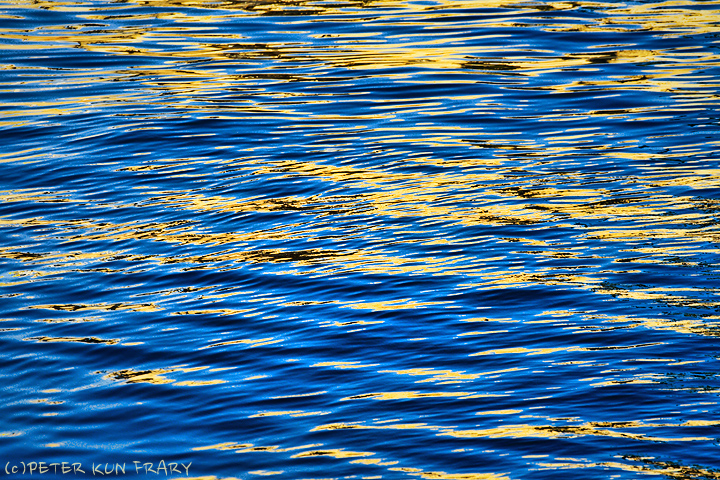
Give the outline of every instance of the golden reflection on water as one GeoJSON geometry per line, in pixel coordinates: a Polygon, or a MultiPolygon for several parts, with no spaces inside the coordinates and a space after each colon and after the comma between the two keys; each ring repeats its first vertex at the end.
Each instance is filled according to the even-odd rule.
{"type": "Polygon", "coordinates": [[[443,472],[430,472],[417,468],[396,466],[401,462],[395,461],[390,461],[380,458],[366,458],[377,455],[373,452],[354,451],[343,449],[320,449],[322,444],[303,445],[285,448],[281,448],[277,445],[269,446],[256,446],[250,443],[239,443],[227,442],[220,444],[193,448],[195,451],[214,450],[226,451],[230,450],[236,453],[247,453],[258,452],[281,453],[302,450],[292,455],[293,458],[329,457],[339,459],[353,459],[348,462],[352,464],[374,465],[388,467],[388,471],[409,473],[420,478],[458,480],[506,480],[510,479],[503,474],[485,473],[469,473],[455,474],[443,472]]]}
{"type": "MultiPolygon", "coordinates": [[[[449,436],[463,438],[477,438],[481,437],[496,438],[508,437],[515,438],[550,438],[584,436],[598,436],[624,438],[654,442],[687,442],[713,440],[708,437],[682,437],[664,438],[616,430],[618,429],[678,427],[717,426],[720,422],[713,420],[692,421],[681,424],[662,423],[648,424],[641,422],[592,422],[587,424],[558,426],[550,425],[505,425],[501,427],[478,430],[456,430],[452,428],[422,424],[365,425],[361,424],[326,424],[315,427],[313,431],[348,429],[365,429],[396,430],[415,429],[436,431],[438,436],[449,436]],[[613,430],[602,427],[609,427],[613,430]]],[[[477,415],[513,415],[523,410],[500,410],[502,411],[478,412],[477,415]]]]}
{"type": "MultiPolygon", "coordinates": [[[[289,22],[304,7],[321,22],[328,15],[338,22],[346,15],[349,22],[365,6],[365,2],[347,2],[340,8],[320,2],[284,2],[228,2],[221,6],[224,15],[190,15],[169,11],[150,14],[123,14],[122,19],[142,21],[169,20],[179,25],[165,27],[145,25],[115,30],[107,24],[94,24],[90,34],[83,25],[74,31],[65,25],[46,26],[31,30],[6,28],[0,32],[6,39],[20,40],[4,47],[14,49],[38,49],[69,45],[98,53],[182,59],[211,59],[219,69],[209,77],[206,71],[187,69],[151,69],[147,67],[115,72],[119,76],[142,76],[161,80],[145,83],[185,99],[201,98],[241,84],[253,85],[258,79],[273,78],[272,70],[240,75],[227,74],[224,70],[241,60],[272,59],[277,62],[292,62],[303,58],[323,65],[371,72],[382,69],[420,65],[425,68],[462,72],[469,68],[475,71],[500,71],[520,77],[536,76],[565,69],[592,69],[593,65],[608,63],[663,63],[663,70],[645,69],[631,76],[590,82],[577,81],[543,87],[559,93],[588,89],[605,91],[642,88],[651,91],[679,91],[696,89],[692,80],[680,78],[704,66],[713,65],[719,58],[702,50],[702,44],[681,52],[675,51],[633,49],[631,45],[600,45],[601,51],[549,56],[544,51],[529,57],[526,49],[518,49],[526,55],[507,56],[508,48],[502,43],[503,35],[493,35],[493,29],[515,28],[524,24],[493,19],[445,21],[444,25],[488,31],[487,39],[497,36],[497,47],[463,46],[461,39],[447,45],[447,40],[433,38],[432,32],[437,26],[424,6],[410,2],[372,2],[373,7],[380,8],[378,20],[392,22],[400,13],[408,24],[422,29],[422,33],[411,33],[389,42],[377,32],[360,32],[319,38],[308,31],[308,39],[288,44],[247,42],[244,38],[207,29],[204,34],[192,29],[193,23],[221,24],[262,15],[288,15],[289,22]],[[320,45],[311,41],[324,40],[320,45]]],[[[665,37],[720,32],[720,8],[712,9],[718,2],[703,2],[704,9],[698,11],[696,2],[663,2],[629,6],[589,2],[506,2],[483,2],[483,8],[507,8],[511,6],[526,12],[575,11],[603,8],[605,15],[597,22],[580,16],[563,18],[568,24],[545,24],[547,31],[625,32],[640,27],[645,31],[661,31],[665,37]]],[[[261,112],[300,115],[292,109],[268,108],[246,97],[244,106],[235,101],[208,105],[194,105],[182,102],[176,107],[186,109],[196,108],[217,112],[261,112]]],[[[83,12],[82,2],[15,2],[14,7],[83,12]]],[[[102,95],[93,97],[61,99],[65,105],[92,104],[130,100],[126,98],[102,95]]],[[[137,2],[155,7],[218,7],[216,2],[153,2],[137,2]]],[[[435,2],[437,8],[453,8],[457,13],[477,6],[476,1],[435,2]]],[[[82,14],[88,22],[116,21],[118,15],[82,14]]],[[[292,67],[274,77],[285,80],[306,78],[305,74],[292,75],[292,67]]],[[[68,112],[59,107],[36,112],[50,116],[68,112]]],[[[104,81],[96,77],[77,76],[76,83],[104,81]]],[[[37,109],[41,104],[17,102],[16,107],[37,109]]],[[[322,102],[322,96],[305,96],[308,102],[322,102]]],[[[424,103],[428,110],[418,110],[432,116],[434,104],[424,103]]],[[[24,114],[23,110],[12,110],[2,116],[24,114]]],[[[106,9],[122,12],[122,5],[116,4],[106,9]]],[[[655,106],[654,113],[663,111],[665,107],[655,106]]],[[[591,114],[608,115],[602,112],[586,112],[591,114]]]]}
{"type": "Polygon", "coordinates": [[[630,472],[641,473],[653,475],[663,475],[672,478],[686,479],[691,478],[720,478],[720,473],[694,466],[682,465],[654,460],[651,458],[647,458],[632,456],[627,456],[626,459],[635,462],[642,463],[642,465],[634,464],[636,465],[619,462],[607,462],[597,463],[581,459],[567,458],[558,458],[556,462],[539,462],[538,465],[546,469],[562,470],[601,467],[605,467],[630,472]]]}
{"type": "Polygon", "coordinates": [[[188,373],[205,370],[209,367],[194,367],[190,368],[174,367],[173,368],[138,371],[129,369],[108,373],[103,378],[110,380],[122,381],[127,384],[142,383],[146,383],[156,385],[172,384],[174,386],[201,386],[222,384],[228,381],[220,379],[204,380],[187,380],[177,381],[164,375],[177,372],[188,373]]]}

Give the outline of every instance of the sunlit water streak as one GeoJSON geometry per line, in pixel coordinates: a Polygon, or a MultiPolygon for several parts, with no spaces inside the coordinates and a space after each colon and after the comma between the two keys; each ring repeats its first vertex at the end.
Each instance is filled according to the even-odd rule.
{"type": "Polygon", "coordinates": [[[419,1],[187,0],[101,1],[0,0],[0,298],[1,354],[0,469],[8,462],[82,462],[89,477],[92,463],[125,463],[133,476],[133,461],[191,463],[190,477],[501,479],[720,478],[718,382],[720,299],[720,169],[718,165],[720,88],[720,1],[563,2],[435,0],[419,1]]]}

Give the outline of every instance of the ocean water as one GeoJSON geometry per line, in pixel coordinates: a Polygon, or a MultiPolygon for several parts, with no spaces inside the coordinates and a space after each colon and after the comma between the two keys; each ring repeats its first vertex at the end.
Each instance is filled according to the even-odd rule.
{"type": "Polygon", "coordinates": [[[720,1],[314,0],[0,0],[0,478],[189,478],[534,480],[539,479],[720,479],[720,1]]]}

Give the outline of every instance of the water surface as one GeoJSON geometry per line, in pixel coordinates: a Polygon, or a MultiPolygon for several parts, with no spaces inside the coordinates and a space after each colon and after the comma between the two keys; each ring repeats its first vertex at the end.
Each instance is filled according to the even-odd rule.
{"type": "Polygon", "coordinates": [[[0,0],[0,389],[0,469],[21,462],[80,462],[89,478],[93,464],[124,464],[135,477],[134,462],[191,464],[188,471],[143,473],[144,477],[384,479],[692,479],[719,478],[720,232],[720,1],[571,2],[466,0],[218,0],[0,0]]]}

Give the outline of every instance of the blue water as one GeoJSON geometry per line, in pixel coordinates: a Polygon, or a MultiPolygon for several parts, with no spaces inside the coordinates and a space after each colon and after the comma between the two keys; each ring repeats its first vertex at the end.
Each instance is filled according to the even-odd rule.
{"type": "Polygon", "coordinates": [[[0,0],[0,478],[90,478],[104,471],[115,478],[438,479],[474,480],[720,478],[720,163],[720,0],[592,2],[429,0],[0,0]]]}

